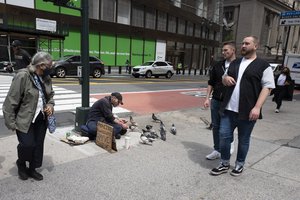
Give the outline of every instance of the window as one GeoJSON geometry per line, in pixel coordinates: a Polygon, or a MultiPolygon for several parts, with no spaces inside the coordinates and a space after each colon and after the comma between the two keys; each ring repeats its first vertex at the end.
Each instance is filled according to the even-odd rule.
{"type": "Polygon", "coordinates": [[[187,35],[189,36],[193,36],[193,34],[194,24],[190,22],[188,22],[187,25],[187,35]]]}
{"type": "Polygon", "coordinates": [[[114,0],[102,0],[101,9],[101,20],[112,22],[115,22],[116,3],[116,1],[114,0]]]}
{"type": "Polygon", "coordinates": [[[92,62],[94,62],[99,61],[94,57],[89,57],[89,61],[92,62]]]}
{"type": "Polygon", "coordinates": [[[156,66],[166,66],[168,65],[164,62],[156,62],[156,66]]]}
{"type": "Polygon", "coordinates": [[[185,34],[185,21],[181,19],[179,19],[178,22],[178,34],[185,34]]]}
{"type": "Polygon", "coordinates": [[[155,29],[156,12],[155,9],[147,7],[146,10],[146,21],[145,28],[154,29],[155,29]]]}
{"type": "Polygon", "coordinates": [[[123,24],[128,24],[129,26],[130,22],[130,13],[131,1],[129,0],[118,0],[118,15],[117,22],[123,24]]]}
{"type": "Polygon", "coordinates": [[[144,7],[139,5],[133,5],[132,8],[132,26],[143,27],[144,27],[144,7]]]}
{"type": "Polygon", "coordinates": [[[157,26],[157,30],[164,31],[166,31],[167,15],[166,13],[159,11],[158,12],[158,17],[157,26]]]}
{"type": "Polygon", "coordinates": [[[175,17],[171,15],[169,15],[168,18],[168,32],[175,33],[176,33],[176,17],[175,17]]]}
{"type": "Polygon", "coordinates": [[[90,0],[89,3],[89,18],[95,19],[99,19],[99,1],[97,0],[90,0]]]}
{"type": "Polygon", "coordinates": [[[196,24],[195,27],[195,37],[196,37],[200,38],[201,36],[201,28],[199,24],[196,24]]]}

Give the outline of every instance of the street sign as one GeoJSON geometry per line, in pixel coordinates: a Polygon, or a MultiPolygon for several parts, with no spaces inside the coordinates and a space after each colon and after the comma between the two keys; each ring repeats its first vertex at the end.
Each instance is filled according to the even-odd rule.
{"type": "Polygon", "coordinates": [[[280,14],[280,18],[279,25],[284,26],[296,25],[300,25],[300,11],[285,11],[287,12],[283,12],[280,14]]]}

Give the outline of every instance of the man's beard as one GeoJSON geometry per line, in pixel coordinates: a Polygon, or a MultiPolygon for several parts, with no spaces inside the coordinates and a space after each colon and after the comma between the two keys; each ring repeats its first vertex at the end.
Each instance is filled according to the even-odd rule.
{"type": "Polygon", "coordinates": [[[254,50],[252,49],[248,50],[244,49],[241,49],[241,55],[244,56],[250,55],[253,54],[254,50]]]}

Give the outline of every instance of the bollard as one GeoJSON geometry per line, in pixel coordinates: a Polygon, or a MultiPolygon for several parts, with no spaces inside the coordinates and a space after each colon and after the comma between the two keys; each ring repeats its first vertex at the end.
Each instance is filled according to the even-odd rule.
{"type": "Polygon", "coordinates": [[[133,67],[129,66],[128,74],[131,74],[132,72],[132,68],[133,67]]]}
{"type": "Polygon", "coordinates": [[[108,74],[111,74],[111,66],[108,66],[108,74]]]}
{"type": "Polygon", "coordinates": [[[119,66],[119,74],[123,73],[122,72],[122,66],[119,66]]]}
{"type": "Polygon", "coordinates": [[[195,67],[194,71],[194,75],[196,75],[197,69],[195,67]]]}

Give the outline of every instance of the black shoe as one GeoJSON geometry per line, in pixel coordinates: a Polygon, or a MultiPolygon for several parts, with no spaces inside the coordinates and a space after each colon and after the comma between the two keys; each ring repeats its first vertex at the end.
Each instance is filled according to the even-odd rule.
{"type": "Polygon", "coordinates": [[[229,173],[233,176],[240,176],[242,173],[244,168],[242,167],[244,166],[237,166],[229,173]]]}
{"type": "Polygon", "coordinates": [[[28,171],[28,175],[32,178],[38,181],[43,180],[43,175],[39,173],[34,169],[29,169],[28,171]]]}
{"type": "Polygon", "coordinates": [[[120,132],[121,135],[125,135],[127,133],[127,129],[123,129],[122,127],[122,130],[120,132]]]}
{"type": "Polygon", "coordinates": [[[221,162],[217,168],[213,168],[210,172],[211,175],[215,176],[225,173],[227,173],[229,169],[229,165],[225,165],[222,163],[221,162]]]}
{"type": "Polygon", "coordinates": [[[29,168],[26,168],[26,164],[24,163],[20,163],[18,159],[16,162],[16,163],[18,170],[18,174],[20,179],[23,180],[27,180],[28,178],[27,169],[29,168]]]}
{"type": "Polygon", "coordinates": [[[115,135],[115,139],[120,139],[121,138],[121,134],[117,134],[119,135],[115,135]]]}

